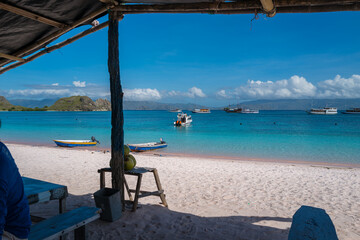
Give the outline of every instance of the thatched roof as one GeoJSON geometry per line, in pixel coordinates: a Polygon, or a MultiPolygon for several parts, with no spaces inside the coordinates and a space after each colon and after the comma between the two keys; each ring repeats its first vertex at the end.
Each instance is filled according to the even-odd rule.
{"type": "Polygon", "coordinates": [[[46,48],[49,44],[60,36],[79,26],[86,24],[90,24],[93,20],[107,13],[109,9],[126,14],[153,13],[200,13],[223,14],[238,14],[251,13],[253,14],[264,13],[271,17],[278,13],[315,12],[344,11],[356,11],[360,9],[360,0],[256,0],[235,0],[231,1],[217,0],[123,0],[120,4],[114,0],[49,0],[45,1],[29,0],[6,0],[0,2],[0,74],[12,68],[16,67],[32,60],[39,56],[68,44],[90,33],[107,26],[106,24],[90,29],[86,32],[63,44],[52,48],[46,48]],[[42,53],[36,56],[25,58],[42,49],[42,53]],[[12,62],[13,66],[5,66],[12,62]]]}

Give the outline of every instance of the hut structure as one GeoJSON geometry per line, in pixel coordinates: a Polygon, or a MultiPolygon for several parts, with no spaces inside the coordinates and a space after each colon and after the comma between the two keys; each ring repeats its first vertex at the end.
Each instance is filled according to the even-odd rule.
{"type": "Polygon", "coordinates": [[[108,68],[110,76],[111,104],[112,108],[111,155],[112,180],[113,188],[119,189],[123,193],[124,166],[123,147],[124,142],[123,119],[123,94],[120,80],[118,38],[118,22],[127,14],[164,13],[196,13],[219,14],[264,14],[270,18],[280,13],[300,13],[346,11],[360,11],[360,0],[222,0],[96,0],[49,0],[45,1],[27,0],[1,0],[0,5],[0,74],[20,66],[37,58],[69,44],[87,35],[104,28],[108,26],[108,68]],[[82,25],[89,25],[88,29],[63,41],[56,44],[51,43],[64,34],[82,25]],[[96,19],[108,15],[108,21],[99,24],[96,19]]]}

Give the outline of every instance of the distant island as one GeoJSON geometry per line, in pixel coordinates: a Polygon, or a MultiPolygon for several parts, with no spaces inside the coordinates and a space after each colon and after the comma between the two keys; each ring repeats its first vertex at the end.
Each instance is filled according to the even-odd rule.
{"type": "MultiPolygon", "coordinates": [[[[23,99],[18,99],[8,100],[4,97],[0,95],[0,111],[111,111],[111,103],[106,99],[102,99],[100,98],[95,101],[86,96],[75,96],[56,99],[31,100],[23,99]]],[[[226,107],[234,108],[234,107],[255,109],[262,110],[308,110],[312,108],[333,107],[343,110],[355,107],[360,107],[360,99],[280,99],[276,100],[259,100],[243,102],[222,107],[214,107],[209,109],[214,110],[222,110],[226,107]]],[[[123,106],[124,110],[164,110],[168,111],[173,109],[192,110],[196,108],[208,108],[208,107],[196,104],[188,103],[163,103],[151,101],[124,101],[123,106]]]]}
{"type": "MultiPolygon", "coordinates": [[[[8,100],[4,97],[0,96],[0,111],[111,111],[111,103],[106,99],[98,99],[94,101],[90,98],[86,96],[75,96],[57,99],[30,100],[22,99],[18,99],[8,100]]],[[[124,110],[171,110],[176,109],[191,110],[197,108],[205,108],[204,106],[196,104],[188,103],[163,103],[148,101],[124,101],[123,106],[124,110]]]]}
{"type": "Polygon", "coordinates": [[[30,108],[12,104],[4,97],[0,95],[0,110],[5,111],[111,111],[111,107],[110,102],[106,99],[97,99],[95,102],[90,98],[86,96],[76,96],[61,98],[54,103],[54,104],[49,107],[47,106],[30,108]]]}

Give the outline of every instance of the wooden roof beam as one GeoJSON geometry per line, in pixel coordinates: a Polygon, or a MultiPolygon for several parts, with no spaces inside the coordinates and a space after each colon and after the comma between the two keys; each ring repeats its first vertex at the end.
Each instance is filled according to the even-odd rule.
{"type": "Polygon", "coordinates": [[[67,25],[39,15],[29,11],[25,10],[21,8],[17,7],[4,3],[0,2],[0,9],[7,10],[5,11],[11,12],[18,15],[29,18],[36,21],[49,25],[62,29],[63,28],[67,25]]]}
{"type": "Polygon", "coordinates": [[[262,5],[262,7],[264,11],[268,17],[271,17],[275,16],[276,12],[276,9],[274,5],[272,0],[260,0],[260,1],[262,5]]]}
{"type": "MultiPolygon", "coordinates": [[[[152,13],[212,13],[216,14],[219,13],[226,14],[227,11],[232,12],[245,13],[264,12],[264,8],[260,1],[241,1],[237,2],[222,2],[215,4],[211,2],[183,3],[157,4],[128,4],[115,6],[113,10],[119,11],[125,14],[152,13]]],[[[330,5],[330,9],[339,9],[339,11],[345,11],[342,9],[356,9],[356,5],[360,3],[360,0],[342,0],[340,3],[339,0],[289,0],[276,0],[276,4],[272,4],[273,8],[267,6],[267,9],[282,8],[292,8],[301,10],[299,9],[312,8],[321,11],[322,8],[327,9],[330,5]]],[[[264,2],[269,0],[260,0],[264,2]]]]}
{"type": "Polygon", "coordinates": [[[25,60],[21,58],[14,56],[3,53],[0,53],[0,57],[5,58],[11,60],[22,62],[26,61],[25,60]]]}

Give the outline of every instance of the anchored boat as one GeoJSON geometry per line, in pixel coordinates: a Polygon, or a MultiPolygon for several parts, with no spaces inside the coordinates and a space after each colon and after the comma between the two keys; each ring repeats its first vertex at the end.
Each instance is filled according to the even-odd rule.
{"type": "Polygon", "coordinates": [[[185,126],[190,125],[190,124],[192,121],[191,115],[187,115],[186,113],[179,113],[177,116],[177,121],[174,122],[174,125],[177,126],[185,126]]]}
{"type": "Polygon", "coordinates": [[[312,114],[321,115],[333,115],[338,113],[336,108],[324,107],[326,108],[316,109],[311,109],[308,113],[312,114]]]}
{"type": "Polygon", "coordinates": [[[131,151],[137,152],[141,152],[145,151],[154,150],[167,147],[167,143],[161,139],[160,138],[160,142],[153,142],[137,144],[127,144],[131,151]]]}
{"type": "Polygon", "coordinates": [[[346,110],[344,110],[346,111],[341,113],[348,114],[360,114],[360,108],[354,108],[346,110]]]}
{"type": "Polygon", "coordinates": [[[196,113],[211,113],[210,109],[195,109],[191,112],[196,113]]]}
{"type": "Polygon", "coordinates": [[[64,147],[81,147],[96,146],[96,145],[101,142],[97,141],[94,137],[91,137],[91,140],[53,140],[56,144],[57,146],[64,147]]]}

